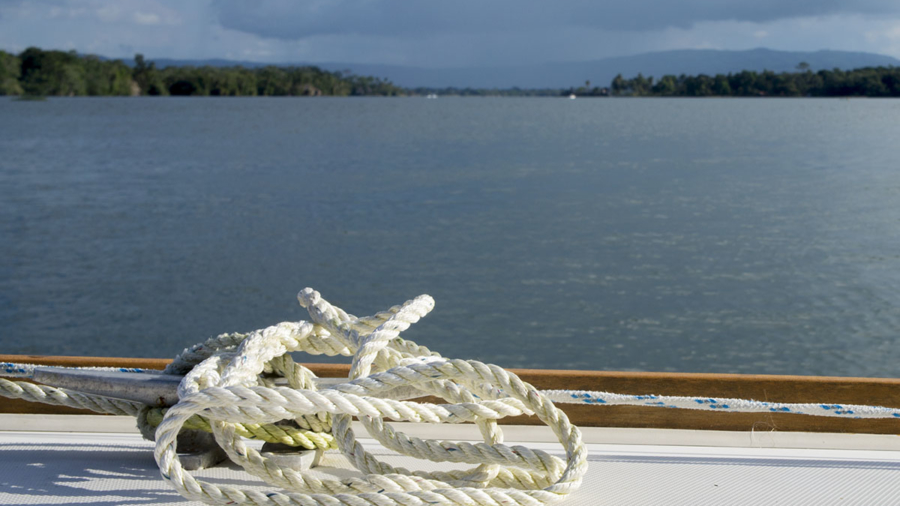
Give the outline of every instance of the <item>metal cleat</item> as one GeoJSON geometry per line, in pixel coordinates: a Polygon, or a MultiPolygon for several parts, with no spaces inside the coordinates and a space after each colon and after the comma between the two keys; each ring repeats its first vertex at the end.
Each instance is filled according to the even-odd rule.
{"type": "Polygon", "coordinates": [[[317,466],[324,452],[324,450],[318,448],[314,449],[307,449],[294,447],[280,443],[275,443],[265,442],[260,451],[264,457],[274,460],[280,468],[290,468],[296,470],[307,470],[317,466]]]}
{"type": "Polygon", "coordinates": [[[213,467],[224,461],[228,460],[227,453],[216,443],[214,435],[200,430],[189,429],[181,431],[178,435],[177,442],[178,456],[183,468],[188,471],[202,470],[213,467]]]}
{"type": "MultiPolygon", "coordinates": [[[[36,367],[32,378],[35,382],[50,386],[69,389],[83,393],[137,402],[154,407],[170,407],[178,402],[178,387],[184,376],[148,372],[144,373],[46,367],[36,367]]],[[[226,460],[228,456],[216,443],[213,435],[204,431],[187,429],[178,435],[177,445],[182,466],[189,471],[212,467],[226,460]]],[[[279,466],[302,470],[309,469],[317,465],[323,453],[321,449],[310,450],[267,441],[260,450],[264,456],[276,460],[279,466]]],[[[314,378],[318,388],[325,389],[347,382],[346,378],[314,378]]]]}

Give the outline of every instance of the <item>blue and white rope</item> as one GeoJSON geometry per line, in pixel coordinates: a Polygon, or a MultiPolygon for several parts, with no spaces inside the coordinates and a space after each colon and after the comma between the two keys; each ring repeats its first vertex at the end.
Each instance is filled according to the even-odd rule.
{"type": "MultiPolygon", "coordinates": [[[[214,504],[252,504],[256,506],[364,506],[405,506],[420,504],[535,506],[558,501],[579,487],[587,467],[587,453],[579,431],[555,404],[622,405],[687,409],[721,412],[779,413],[851,418],[900,418],[900,408],[826,403],[781,403],[729,398],[621,394],[580,390],[538,390],[500,367],[471,360],[447,359],[398,335],[433,309],[434,301],[426,295],[366,318],[357,318],[328,303],[315,291],[307,288],[298,294],[299,303],[310,312],[310,322],[287,322],[246,334],[225,334],[184,351],[165,372],[185,375],[179,388],[179,402],[169,409],[156,431],[155,455],[162,477],[186,498],[214,504]],[[287,419],[300,421],[310,419],[331,420],[329,429],[339,449],[364,475],[350,480],[320,480],[283,466],[245,445],[235,427],[239,423],[272,424],[287,419]],[[195,415],[206,417],[218,443],[233,461],[250,473],[293,493],[267,493],[197,480],[184,470],[176,453],[177,437],[185,423],[195,415]],[[553,430],[566,452],[566,460],[520,446],[505,447],[498,419],[522,414],[535,415],[553,430]],[[353,433],[350,417],[357,416],[376,440],[400,454],[431,461],[477,464],[476,468],[446,473],[413,472],[387,465],[366,452],[353,433]],[[412,438],[389,428],[383,419],[439,423],[477,422],[486,442],[474,444],[412,438]],[[290,352],[353,356],[350,379],[322,391],[310,386],[302,366],[294,367],[290,352]],[[406,402],[400,400],[429,394],[444,398],[449,404],[406,402]],[[289,387],[275,386],[272,374],[288,379],[289,387]]],[[[148,409],[139,403],[2,379],[3,376],[22,379],[35,378],[35,364],[0,363],[0,396],[92,409],[99,412],[140,416],[148,409]]],[[[163,374],[159,371],[130,368],[83,368],[90,369],[163,374]]]]}
{"type": "MultiPolygon", "coordinates": [[[[51,367],[46,365],[5,362],[0,362],[0,377],[23,379],[30,379],[34,377],[34,371],[36,367],[51,367]]],[[[67,369],[91,370],[141,373],[158,374],[162,371],[137,368],[113,367],[61,367],[67,369]]]]}
{"type": "MultiPolygon", "coordinates": [[[[747,413],[781,413],[856,419],[900,419],[900,408],[866,405],[826,403],[784,403],[732,398],[698,397],[691,396],[635,395],[579,390],[540,390],[555,403],[564,404],[583,404],[595,406],[609,406],[624,405],[722,412],[747,413]]],[[[23,379],[33,378],[35,367],[47,367],[42,365],[4,362],[0,362],[0,377],[23,379]]],[[[133,368],[75,367],[79,369],[157,374],[161,371],[133,368]]]]}
{"type": "Polygon", "coordinates": [[[879,406],[825,403],[783,403],[731,398],[648,395],[629,395],[605,392],[562,390],[541,391],[555,403],[576,404],[585,404],[595,406],[625,405],[700,410],[707,411],[744,413],[781,413],[831,417],[879,419],[890,418],[900,418],[900,409],[879,406]]]}

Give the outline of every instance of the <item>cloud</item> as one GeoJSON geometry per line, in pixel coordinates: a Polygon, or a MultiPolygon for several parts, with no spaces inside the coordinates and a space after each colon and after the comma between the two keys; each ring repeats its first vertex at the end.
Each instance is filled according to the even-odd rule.
{"type": "Polygon", "coordinates": [[[156,25],[163,24],[174,25],[180,23],[179,5],[171,0],[47,0],[40,2],[30,2],[19,0],[0,0],[0,19],[5,18],[48,22],[54,19],[72,20],[77,19],[87,22],[95,20],[110,24],[133,23],[141,25],[156,25]]]}
{"type": "Polygon", "coordinates": [[[225,57],[275,63],[325,62],[380,63],[432,67],[491,66],[594,59],[653,51],[696,48],[749,49],[764,45],[773,49],[794,50],[834,49],[879,52],[900,57],[900,3],[893,0],[639,0],[455,0],[447,3],[428,0],[262,0],[255,2],[231,0],[48,0],[38,1],[0,0],[0,49],[19,51],[29,46],[76,49],[112,57],[130,58],[138,51],[148,57],[198,59],[225,57]]]}
{"type": "Polygon", "coordinates": [[[879,51],[885,54],[900,55],[900,21],[894,20],[890,20],[881,23],[877,25],[865,27],[863,35],[866,41],[879,51]]]}
{"type": "Polygon", "coordinates": [[[161,19],[159,15],[154,13],[149,13],[138,11],[133,13],[133,18],[136,23],[143,25],[156,25],[160,23],[161,19]]]}
{"type": "Polygon", "coordinates": [[[237,0],[213,0],[212,6],[222,26],[268,38],[298,40],[321,35],[346,34],[409,38],[425,37],[438,33],[469,34],[491,32],[528,32],[570,28],[584,28],[610,31],[650,31],[671,28],[688,29],[702,22],[729,21],[763,23],[786,19],[847,14],[875,15],[900,13],[900,4],[893,0],[805,0],[785,2],[781,0],[635,0],[624,2],[620,0],[559,0],[552,2],[541,0],[456,0],[452,2],[376,0],[263,0],[256,2],[237,0]]]}
{"type": "Polygon", "coordinates": [[[94,13],[98,19],[107,23],[119,21],[122,16],[123,7],[118,4],[104,4],[95,9],[94,13]]]}

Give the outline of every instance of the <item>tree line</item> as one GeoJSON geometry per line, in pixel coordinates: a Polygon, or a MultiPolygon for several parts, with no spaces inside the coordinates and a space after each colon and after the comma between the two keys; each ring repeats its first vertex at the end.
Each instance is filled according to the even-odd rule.
{"type": "Polygon", "coordinates": [[[838,69],[813,72],[802,62],[798,67],[798,72],[785,73],[745,71],[729,74],[686,76],[667,75],[655,81],[653,77],[645,77],[640,74],[632,79],[626,79],[619,75],[611,82],[610,95],[618,96],[706,97],[711,96],[756,97],[836,97],[840,96],[879,97],[900,97],[900,67],[869,67],[846,71],[838,69]]]}
{"type": "Polygon", "coordinates": [[[583,87],[564,89],[402,88],[385,79],[354,75],[349,72],[329,72],[314,66],[212,67],[175,66],[158,68],[138,53],[132,65],[69,51],[44,50],[32,47],[17,55],[0,50],[0,95],[73,96],[184,95],[215,96],[341,96],[364,95],[387,96],[420,95],[501,96],[654,96],[677,97],[732,96],[831,97],[840,96],[900,97],[900,67],[871,67],[846,71],[838,69],[812,72],[806,63],[799,64],[796,72],[748,71],[710,76],[666,75],[657,80],[639,74],[629,80],[617,75],[609,87],[592,87],[588,80],[583,87]]]}
{"type": "Polygon", "coordinates": [[[326,71],[314,66],[268,66],[256,68],[235,67],[185,66],[157,68],[153,62],[146,62],[142,55],[136,55],[132,67],[119,60],[107,60],[91,55],[80,55],[73,51],[44,50],[31,47],[17,55],[0,50],[0,95],[71,96],[197,95],[202,96],[306,96],[327,95],[336,96],[369,95],[391,96],[407,94],[405,90],[381,78],[326,71]]]}

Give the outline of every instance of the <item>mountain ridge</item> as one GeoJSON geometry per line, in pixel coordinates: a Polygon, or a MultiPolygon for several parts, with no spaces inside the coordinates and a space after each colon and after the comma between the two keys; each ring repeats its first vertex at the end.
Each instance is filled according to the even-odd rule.
{"type": "Polygon", "coordinates": [[[618,73],[628,78],[641,74],[658,78],[668,74],[678,75],[719,74],[736,73],[744,70],[757,71],[792,72],[802,62],[807,62],[811,71],[884,66],[900,66],[900,59],[876,53],[824,50],[810,52],[784,51],[762,48],[738,51],[706,49],[690,49],[643,53],[585,61],[486,67],[427,68],[399,65],[375,64],[357,64],[338,62],[303,62],[276,64],[220,59],[194,60],[152,59],[159,67],[195,65],[261,67],[270,65],[283,66],[296,66],[311,65],[330,71],[350,71],[357,75],[369,75],[388,79],[397,85],[409,88],[423,87],[438,88],[566,88],[580,86],[590,80],[593,86],[607,86],[618,73]]]}

